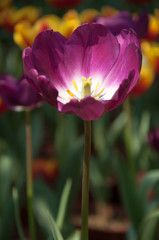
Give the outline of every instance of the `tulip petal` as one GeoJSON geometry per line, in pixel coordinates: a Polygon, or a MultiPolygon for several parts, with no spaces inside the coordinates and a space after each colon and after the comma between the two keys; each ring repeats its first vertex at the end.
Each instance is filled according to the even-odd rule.
{"type": "Polygon", "coordinates": [[[105,106],[104,104],[100,102],[89,96],[85,98],[80,101],[79,101],[76,99],[71,100],[70,102],[66,104],[62,104],[61,102],[58,102],[58,108],[59,112],[64,113],[74,114],[78,116],[84,120],[93,120],[97,119],[103,115],[105,106]]]}
{"type": "Polygon", "coordinates": [[[97,76],[103,78],[109,72],[117,58],[119,54],[119,45],[115,37],[103,26],[99,24],[85,24],[77,28],[69,39],[65,47],[64,58],[64,62],[66,70],[68,77],[67,81],[70,83],[73,79],[77,81],[80,85],[82,75],[86,78],[91,77],[95,79],[97,76]]]}
{"type": "Polygon", "coordinates": [[[131,71],[134,70],[135,72],[134,78],[131,85],[130,86],[129,93],[131,90],[137,82],[139,78],[139,74],[141,67],[141,54],[138,47],[137,46],[138,42],[134,35],[133,34],[132,43],[130,42],[132,33],[131,31],[129,32],[124,32],[124,34],[122,37],[120,36],[121,40],[120,38],[121,47],[120,54],[118,59],[109,73],[104,82],[104,84],[106,91],[104,98],[105,99],[107,100],[111,98],[114,94],[124,79],[127,79],[131,71]],[[111,95],[110,93],[111,90],[111,95]]]}
{"type": "Polygon", "coordinates": [[[36,69],[39,75],[45,75],[49,80],[53,82],[55,88],[60,86],[61,87],[65,86],[65,83],[63,79],[63,76],[61,76],[62,72],[60,70],[61,61],[63,60],[63,55],[64,47],[66,40],[66,38],[59,33],[57,32],[52,32],[54,31],[50,29],[42,32],[37,36],[33,44],[31,55],[31,59],[35,69],[36,69]]]}

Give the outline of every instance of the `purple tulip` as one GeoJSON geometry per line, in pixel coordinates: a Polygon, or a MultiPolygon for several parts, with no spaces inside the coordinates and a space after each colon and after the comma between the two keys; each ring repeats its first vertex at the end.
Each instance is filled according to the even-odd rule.
{"type": "Polygon", "coordinates": [[[141,13],[138,17],[139,18],[132,18],[132,15],[127,11],[122,11],[118,14],[107,18],[102,17],[98,17],[95,22],[101,24],[105,26],[115,35],[116,35],[120,34],[121,30],[126,29],[132,28],[136,33],[138,37],[138,38],[142,38],[146,35],[148,28],[148,14],[146,11],[141,13]]]}
{"type": "Polygon", "coordinates": [[[155,128],[153,131],[149,132],[148,137],[148,142],[152,148],[156,150],[158,153],[159,151],[159,128],[155,128]]]}
{"type": "Polygon", "coordinates": [[[28,80],[43,97],[52,105],[58,108],[58,112],[65,113],[75,114],[85,120],[90,120],[97,119],[103,115],[108,111],[112,110],[117,107],[123,102],[138,80],[141,66],[141,55],[139,42],[135,33],[131,30],[122,31],[121,35],[116,37],[103,25],[93,23],[91,24],[85,24],[77,28],[73,33],[69,39],[67,39],[59,33],[48,30],[42,32],[36,37],[32,48],[29,47],[23,50],[23,61],[24,71],[28,80]]]}
{"type": "Polygon", "coordinates": [[[42,98],[33,88],[28,82],[24,76],[23,76],[18,80],[11,75],[9,74],[4,74],[0,76],[0,95],[7,106],[12,110],[17,111],[30,110],[38,106],[41,106],[44,102],[44,100],[42,98]]]}

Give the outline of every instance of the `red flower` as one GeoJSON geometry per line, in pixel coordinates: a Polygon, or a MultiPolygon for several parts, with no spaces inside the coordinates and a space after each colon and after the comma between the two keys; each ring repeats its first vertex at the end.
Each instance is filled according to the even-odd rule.
{"type": "Polygon", "coordinates": [[[41,177],[45,179],[46,181],[55,180],[57,178],[59,170],[59,166],[57,160],[53,159],[37,159],[35,162],[34,160],[32,166],[33,176],[34,178],[41,177]]]}
{"type": "Polygon", "coordinates": [[[47,0],[50,4],[59,8],[65,8],[74,7],[78,5],[78,4],[82,2],[82,0],[47,0]]]}
{"type": "Polygon", "coordinates": [[[0,114],[2,114],[6,112],[8,108],[7,107],[3,101],[2,100],[0,96],[0,114]]]}

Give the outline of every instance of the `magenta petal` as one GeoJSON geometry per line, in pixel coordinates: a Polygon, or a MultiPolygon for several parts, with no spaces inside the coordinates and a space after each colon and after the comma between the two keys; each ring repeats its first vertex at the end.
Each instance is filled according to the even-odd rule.
{"type": "Polygon", "coordinates": [[[63,59],[64,45],[65,47],[66,38],[58,32],[54,32],[50,29],[42,32],[37,36],[33,44],[31,55],[31,59],[35,69],[36,69],[39,75],[45,75],[49,80],[54,82],[54,86],[58,87],[59,86],[65,86],[65,83],[61,74],[60,66],[63,59]]]}
{"type": "Polygon", "coordinates": [[[141,67],[141,53],[138,47],[137,48],[138,41],[134,34],[130,31],[131,32],[124,32],[124,39],[122,35],[121,48],[121,49],[119,57],[117,61],[114,65],[112,69],[107,77],[107,81],[105,82],[106,88],[109,87],[117,86],[117,88],[122,83],[123,79],[127,79],[131,71],[134,70],[135,72],[134,78],[130,87],[129,91],[132,89],[137,82],[139,78],[139,75],[141,67]],[[132,36],[132,44],[131,41],[131,34],[132,36]]]}
{"type": "Polygon", "coordinates": [[[116,108],[122,103],[123,103],[126,98],[127,97],[131,87],[130,87],[134,79],[135,71],[131,71],[129,74],[128,78],[123,80],[118,89],[110,101],[106,102],[105,107],[105,112],[110,111],[116,108]]]}
{"type": "Polygon", "coordinates": [[[0,95],[8,107],[9,108],[16,111],[28,109],[32,109],[43,104],[45,102],[44,101],[38,93],[37,95],[37,93],[28,82],[24,76],[24,75],[19,79],[18,80],[9,74],[4,74],[0,76],[0,95]]]}
{"type": "Polygon", "coordinates": [[[36,81],[38,82],[38,86],[40,90],[42,93],[43,98],[47,101],[52,105],[55,107],[57,107],[57,100],[58,92],[54,87],[51,81],[46,78],[45,76],[41,75],[42,76],[38,76],[36,81]]]}
{"type": "Polygon", "coordinates": [[[60,102],[58,102],[58,108],[59,112],[64,113],[74,114],[78,116],[84,120],[94,120],[100,118],[104,113],[105,105],[101,102],[98,101],[91,97],[87,97],[79,101],[75,99],[71,100],[69,103],[65,104],[65,105],[60,102]]]}
{"type": "Polygon", "coordinates": [[[86,24],[77,28],[69,39],[67,43],[65,48],[64,59],[64,63],[69,77],[68,81],[72,81],[74,79],[79,75],[87,78],[91,76],[95,76],[99,75],[103,77],[108,74],[119,54],[119,45],[117,39],[103,26],[99,24],[86,24]]]}
{"type": "Polygon", "coordinates": [[[117,38],[120,45],[121,49],[120,51],[123,51],[121,50],[125,49],[126,46],[128,46],[128,44],[133,43],[139,48],[140,48],[140,42],[136,35],[136,33],[131,29],[124,29],[124,31],[123,29],[119,35],[117,35],[117,38]]]}

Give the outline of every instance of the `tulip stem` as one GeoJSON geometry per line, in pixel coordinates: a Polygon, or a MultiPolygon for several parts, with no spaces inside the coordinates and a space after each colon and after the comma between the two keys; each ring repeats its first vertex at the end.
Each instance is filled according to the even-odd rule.
{"type": "Polygon", "coordinates": [[[81,215],[82,220],[81,227],[81,240],[88,240],[88,216],[89,198],[89,179],[90,165],[91,147],[91,121],[85,120],[84,123],[84,133],[85,138],[84,149],[84,153],[83,170],[82,189],[82,211],[81,215]]]}
{"type": "Polygon", "coordinates": [[[135,171],[134,160],[133,156],[132,141],[132,129],[131,114],[131,110],[130,101],[129,97],[128,97],[123,104],[124,110],[126,114],[127,120],[125,127],[125,133],[124,131],[125,137],[125,143],[126,153],[129,163],[130,171],[132,175],[132,177],[134,177],[135,171]]]}
{"type": "Polygon", "coordinates": [[[36,240],[35,228],[33,210],[33,189],[32,172],[32,141],[31,124],[31,120],[30,111],[26,111],[26,178],[27,198],[28,217],[29,228],[31,240],[36,240]]]}

